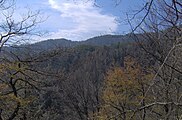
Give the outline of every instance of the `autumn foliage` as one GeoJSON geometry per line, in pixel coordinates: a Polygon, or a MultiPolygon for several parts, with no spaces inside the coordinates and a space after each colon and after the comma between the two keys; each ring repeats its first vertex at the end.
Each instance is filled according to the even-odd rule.
{"type": "Polygon", "coordinates": [[[144,94],[153,75],[149,73],[149,70],[145,70],[138,64],[136,60],[131,57],[126,57],[124,61],[124,67],[116,67],[108,71],[107,75],[105,79],[105,86],[103,92],[103,97],[102,95],[103,103],[100,112],[98,115],[98,119],[104,120],[107,119],[119,119],[126,120],[130,118],[131,117],[135,117],[136,120],[138,118],[133,114],[135,109],[138,107],[142,106],[148,98],[144,94]]]}

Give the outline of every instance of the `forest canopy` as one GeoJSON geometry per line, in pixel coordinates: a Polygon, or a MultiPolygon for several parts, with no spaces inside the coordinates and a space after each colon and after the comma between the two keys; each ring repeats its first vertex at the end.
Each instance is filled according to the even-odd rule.
{"type": "MultiPolygon", "coordinates": [[[[181,26],[182,20],[182,4],[181,0],[148,0],[142,7],[130,14],[128,12],[126,17],[128,25],[131,27],[131,33],[124,35],[103,35],[91,38],[85,41],[72,41],[65,39],[51,39],[33,44],[25,44],[21,45],[16,41],[32,40],[31,35],[40,35],[40,32],[36,30],[37,26],[44,21],[39,11],[34,12],[30,11],[26,14],[20,17],[22,19],[14,20],[16,13],[12,12],[9,13],[4,11],[14,10],[17,2],[10,0],[0,0],[0,10],[1,14],[0,23],[0,120],[93,120],[182,120],[182,30],[181,26]],[[14,45],[7,45],[13,41],[14,45]]],[[[117,5],[121,4],[121,1],[111,1],[117,5]]],[[[100,7],[96,3],[94,7],[100,7]]]]}

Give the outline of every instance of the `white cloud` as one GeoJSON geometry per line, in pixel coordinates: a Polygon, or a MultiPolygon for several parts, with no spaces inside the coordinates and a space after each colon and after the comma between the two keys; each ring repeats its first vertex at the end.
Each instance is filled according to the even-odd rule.
{"type": "MultiPolygon", "coordinates": [[[[53,10],[59,13],[59,15],[56,20],[52,19],[57,27],[57,28],[54,32],[50,32],[49,38],[61,38],[61,37],[73,40],[82,40],[95,36],[102,34],[111,34],[116,31],[118,27],[118,23],[115,21],[116,17],[111,15],[103,14],[100,8],[93,6],[93,1],[91,0],[77,0],[77,2],[74,2],[74,0],[48,0],[48,3],[52,10],[53,10]],[[59,25],[60,27],[59,29],[58,27],[59,25]],[[68,26],[70,27],[65,27],[68,26]]],[[[50,18],[51,20],[51,15],[50,18]]]]}

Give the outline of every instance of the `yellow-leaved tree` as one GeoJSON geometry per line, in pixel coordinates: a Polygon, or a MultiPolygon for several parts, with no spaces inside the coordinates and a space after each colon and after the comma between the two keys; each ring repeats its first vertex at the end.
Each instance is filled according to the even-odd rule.
{"type": "Polygon", "coordinates": [[[149,86],[149,83],[152,78],[153,75],[149,72],[149,68],[148,70],[144,69],[131,57],[126,57],[124,61],[124,66],[123,68],[119,67],[114,67],[113,69],[109,70],[106,76],[105,80],[105,84],[104,86],[102,100],[103,98],[103,104],[101,105],[101,109],[97,116],[97,119],[102,120],[111,119],[115,120],[120,119],[118,120],[137,119],[137,117],[139,117],[145,119],[146,115],[146,110],[144,109],[140,110],[139,113],[135,113],[136,110],[142,106],[145,106],[146,102],[148,102],[150,98],[148,97],[150,96],[145,96],[145,92],[149,86]]]}
{"type": "Polygon", "coordinates": [[[37,86],[38,86],[38,82],[34,80],[33,75],[35,76],[37,74],[34,74],[28,70],[28,66],[20,62],[16,61],[5,61],[1,63],[0,64],[0,77],[1,75],[0,82],[0,120],[5,120],[3,119],[12,120],[16,118],[26,118],[26,113],[25,109],[27,109],[27,106],[36,98],[32,95],[32,91],[38,89],[37,86]]]}

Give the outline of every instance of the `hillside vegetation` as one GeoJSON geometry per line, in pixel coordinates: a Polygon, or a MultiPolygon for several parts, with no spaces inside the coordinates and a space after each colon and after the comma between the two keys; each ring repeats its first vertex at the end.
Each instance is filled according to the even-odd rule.
{"type": "MultiPolygon", "coordinates": [[[[126,35],[105,35],[96,37],[83,41],[74,41],[63,39],[51,39],[32,44],[10,46],[6,46],[7,41],[13,40],[18,37],[23,39],[23,35],[33,34],[31,28],[38,23],[34,18],[37,14],[26,17],[21,21],[15,24],[11,17],[5,15],[7,24],[0,25],[0,30],[7,34],[1,34],[0,39],[0,120],[182,120],[182,29],[181,25],[182,21],[182,15],[181,10],[182,4],[180,0],[173,0],[170,2],[165,0],[155,1],[151,0],[132,17],[132,19],[128,19],[132,32],[126,35]],[[144,17],[140,18],[139,23],[134,28],[130,22],[140,13],[144,14],[144,17]],[[34,22],[24,22],[29,19],[34,22]]],[[[0,9],[8,9],[12,6],[5,7],[6,0],[0,0],[0,9]]]]}

